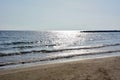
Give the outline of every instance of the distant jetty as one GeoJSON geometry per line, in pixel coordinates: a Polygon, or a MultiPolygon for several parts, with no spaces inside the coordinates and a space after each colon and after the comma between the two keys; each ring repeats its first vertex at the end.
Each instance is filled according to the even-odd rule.
{"type": "Polygon", "coordinates": [[[89,33],[98,32],[120,32],[120,30],[92,30],[88,31],[79,31],[82,32],[91,32],[89,33]]]}

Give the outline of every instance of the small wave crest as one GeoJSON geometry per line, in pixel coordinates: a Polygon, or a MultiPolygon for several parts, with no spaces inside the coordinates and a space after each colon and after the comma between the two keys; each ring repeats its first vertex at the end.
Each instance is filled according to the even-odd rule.
{"type": "Polygon", "coordinates": [[[64,56],[51,57],[42,59],[32,60],[25,61],[15,62],[10,62],[4,63],[0,63],[0,67],[1,66],[13,65],[20,64],[31,63],[35,62],[46,61],[57,60],[57,59],[70,58],[79,56],[83,56],[94,55],[102,54],[113,53],[120,52],[120,50],[115,50],[113,51],[107,51],[97,52],[89,53],[79,54],[75,54],[64,56]]]}
{"type": "MultiPolygon", "coordinates": [[[[100,45],[102,46],[98,45],[100,46],[87,47],[83,47],[71,48],[61,49],[47,50],[38,50],[24,51],[19,52],[7,53],[0,53],[0,57],[7,56],[21,55],[33,53],[49,53],[60,52],[67,51],[76,50],[87,49],[91,49],[100,48],[112,46],[119,46],[120,44],[120,43],[115,43],[117,44],[112,44],[100,45]]],[[[51,46],[51,45],[50,44],[50,46],[51,46]]],[[[52,46],[53,46],[53,45],[52,44],[52,46]]]]}
{"type": "Polygon", "coordinates": [[[1,51],[13,49],[27,49],[40,47],[47,47],[45,46],[50,47],[57,46],[59,44],[50,44],[46,45],[26,45],[14,46],[9,46],[0,48],[1,51]]]}
{"type": "Polygon", "coordinates": [[[13,45],[26,44],[32,44],[36,42],[11,42],[9,43],[4,43],[0,44],[1,45],[13,45]]]}

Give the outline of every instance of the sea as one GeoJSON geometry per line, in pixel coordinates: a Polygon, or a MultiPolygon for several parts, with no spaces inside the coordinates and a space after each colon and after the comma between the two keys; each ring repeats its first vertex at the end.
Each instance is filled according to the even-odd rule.
{"type": "Polygon", "coordinates": [[[66,62],[73,61],[88,59],[99,58],[116,56],[120,56],[120,31],[0,31],[0,70],[12,69],[19,68],[29,67],[33,66],[49,64],[60,63],[66,62]]]}

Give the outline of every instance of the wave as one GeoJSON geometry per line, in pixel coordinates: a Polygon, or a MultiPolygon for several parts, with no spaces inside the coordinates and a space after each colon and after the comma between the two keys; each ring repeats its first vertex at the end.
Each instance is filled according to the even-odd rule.
{"type": "Polygon", "coordinates": [[[112,44],[100,45],[102,46],[98,45],[100,46],[87,47],[83,47],[71,48],[62,49],[48,50],[38,50],[24,51],[11,53],[0,53],[0,57],[8,56],[21,55],[33,53],[48,53],[61,52],[65,51],[78,50],[85,49],[89,49],[102,48],[112,46],[119,46],[120,44],[120,43],[115,43],[117,44],[112,44]]]}
{"type": "Polygon", "coordinates": [[[15,46],[9,46],[4,48],[0,48],[1,51],[13,49],[27,49],[40,47],[47,47],[45,46],[49,47],[58,46],[58,44],[49,44],[47,45],[27,45],[15,46]]]}
{"type": "Polygon", "coordinates": [[[37,47],[39,46],[12,46],[14,47],[10,47],[0,48],[0,50],[4,51],[4,50],[17,49],[24,49],[37,47]]]}
{"type": "Polygon", "coordinates": [[[0,63],[0,67],[1,66],[13,65],[20,64],[31,63],[35,62],[46,61],[57,60],[57,59],[70,58],[79,56],[83,56],[94,55],[102,54],[113,53],[120,52],[120,50],[115,50],[113,51],[107,51],[97,52],[89,53],[79,54],[75,54],[64,56],[51,57],[42,59],[32,60],[25,61],[15,62],[10,62],[4,63],[0,63]]]}
{"type": "Polygon", "coordinates": [[[14,45],[25,44],[29,44],[38,43],[40,41],[17,41],[19,42],[14,42],[4,43],[0,44],[1,45],[14,45]]]}

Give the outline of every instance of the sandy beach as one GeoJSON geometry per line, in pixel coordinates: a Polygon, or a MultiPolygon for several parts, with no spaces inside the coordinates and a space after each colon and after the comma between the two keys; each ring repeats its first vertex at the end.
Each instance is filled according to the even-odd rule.
{"type": "Polygon", "coordinates": [[[44,65],[33,67],[26,68],[22,69],[16,69],[12,70],[0,71],[0,80],[120,80],[120,57],[108,57],[110,58],[105,58],[93,59],[77,61],[62,63],[58,63],[54,64],[44,65]]]}

